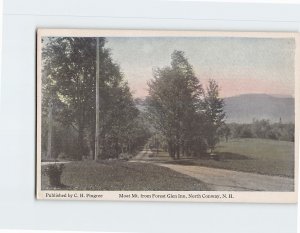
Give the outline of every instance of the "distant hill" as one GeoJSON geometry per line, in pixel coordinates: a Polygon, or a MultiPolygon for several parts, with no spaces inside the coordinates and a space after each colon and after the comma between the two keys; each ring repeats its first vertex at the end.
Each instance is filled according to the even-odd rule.
{"type": "MultiPolygon", "coordinates": [[[[251,123],[255,119],[259,120],[263,119],[267,119],[274,123],[275,122],[279,122],[280,117],[283,123],[287,123],[294,122],[294,98],[286,96],[277,95],[257,94],[243,94],[245,95],[240,95],[226,98],[224,99],[225,105],[224,109],[226,113],[226,122],[229,123],[235,122],[238,123],[251,123]]],[[[142,112],[144,112],[146,107],[145,104],[146,104],[144,99],[139,98],[135,100],[137,108],[142,112]]]]}
{"type": "Polygon", "coordinates": [[[251,123],[253,119],[268,119],[272,122],[279,122],[280,117],[284,123],[294,122],[294,115],[295,117],[294,108],[294,98],[263,94],[245,94],[243,95],[229,97],[224,99],[225,105],[225,110],[227,117],[226,122],[230,123],[234,122],[239,123],[251,123]]]}

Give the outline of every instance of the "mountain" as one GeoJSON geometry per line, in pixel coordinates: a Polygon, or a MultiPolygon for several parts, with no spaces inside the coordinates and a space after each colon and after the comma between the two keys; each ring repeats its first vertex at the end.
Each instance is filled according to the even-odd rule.
{"type": "Polygon", "coordinates": [[[280,117],[283,123],[287,123],[294,122],[295,113],[294,108],[294,98],[290,97],[280,96],[276,95],[258,94],[246,94],[242,95],[230,97],[224,99],[225,104],[224,109],[226,113],[226,122],[229,123],[235,122],[238,123],[251,123],[255,119],[267,119],[273,122],[279,122],[280,117]]]}

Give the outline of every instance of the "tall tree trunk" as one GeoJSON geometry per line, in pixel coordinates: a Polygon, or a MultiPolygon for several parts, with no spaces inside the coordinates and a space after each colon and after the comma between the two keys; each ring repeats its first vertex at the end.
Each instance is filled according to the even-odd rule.
{"type": "Polygon", "coordinates": [[[52,158],[52,130],[53,124],[52,113],[53,105],[52,100],[49,101],[48,116],[48,135],[47,152],[47,158],[52,158]]]}
{"type": "Polygon", "coordinates": [[[180,146],[178,142],[176,145],[176,158],[179,159],[180,159],[180,146]]]}
{"type": "Polygon", "coordinates": [[[77,158],[78,160],[82,160],[84,153],[84,137],[85,121],[84,106],[81,106],[80,110],[78,111],[80,112],[78,120],[78,147],[77,158]]]}
{"type": "Polygon", "coordinates": [[[171,158],[172,156],[173,160],[175,157],[175,153],[173,152],[175,152],[173,143],[172,142],[168,142],[168,151],[171,158]]]}
{"type": "Polygon", "coordinates": [[[83,153],[84,135],[83,127],[81,126],[79,126],[78,135],[77,142],[79,143],[77,144],[78,148],[76,155],[76,159],[78,160],[82,160],[83,153]]]}
{"type": "MultiPolygon", "coordinates": [[[[89,154],[89,159],[94,159],[94,147],[91,145],[94,145],[94,143],[92,139],[90,134],[88,132],[87,134],[87,138],[86,143],[88,148],[89,154]]],[[[93,133],[92,135],[94,135],[93,133]]]]}
{"type": "Polygon", "coordinates": [[[99,159],[100,153],[99,137],[100,131],[100,118],[99,114],[100,108],[99,96],[100,98],[99,85],[100,82],[99,77],[99,37],[97,37],[96,40],[96,98],[96,103],[95,111],[96,115],[95,130],[95,151],[94,158],[95,160],[99,159]]]}

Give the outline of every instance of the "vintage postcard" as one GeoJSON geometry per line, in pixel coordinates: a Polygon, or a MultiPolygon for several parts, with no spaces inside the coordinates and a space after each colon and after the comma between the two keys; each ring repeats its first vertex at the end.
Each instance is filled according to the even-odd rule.
{"type": "Polygon", "coordinates": [[[132,201],[225,202],[295,203],[297,199],[299,124],[299,38],[297,33],[259,32],[211,32],[189,31],[112,30],[56,29],[37,29],[37,198],[57,200],[107,200],[132,201]]]}

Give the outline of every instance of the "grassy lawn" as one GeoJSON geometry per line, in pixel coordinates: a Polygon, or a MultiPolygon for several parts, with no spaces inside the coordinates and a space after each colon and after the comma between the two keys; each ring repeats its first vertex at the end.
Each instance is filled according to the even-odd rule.
{"type": "MultiPolygon", "coordinates": [[[[77,190],[127,190],[134,191],[151,190],[156,191],[160,190],[167,191],[199,191],[208,190],[207,186],[200,181],[185,175],[178,173],[167,168],[161,167],[156,165],[136,162],[112,161],[95,162],[93,161],[84,161],[80,162],[72,162],[65,165],[65,169],[62,175],[62,183],[67,186],[62,189],[77,190]]],[[[44,175],[42,175],[42,190],[49,190],[54,189],[49,186],[48,178],[44,175]]],[[[41,168],[44,169],[45,165],[41,168]]]]}
{"type": "MultiPolygon", "coordinates": [[[[264,139],[237,139],[226,142],[221,142],[217,147],[215,152],[216,154],[213,158],[209,155],[205,155],[200,158],[194,159],[184,159],[177,161],[165,161],[168,163],[187,165],[196,165],[240,171],[250,172],[269,175],[273,175],[289,177],[294,177],[294,142],[279,141],[264,139]]],[[[159,157],[168,156],[167,153],[160,153],[159,157]]]]}

